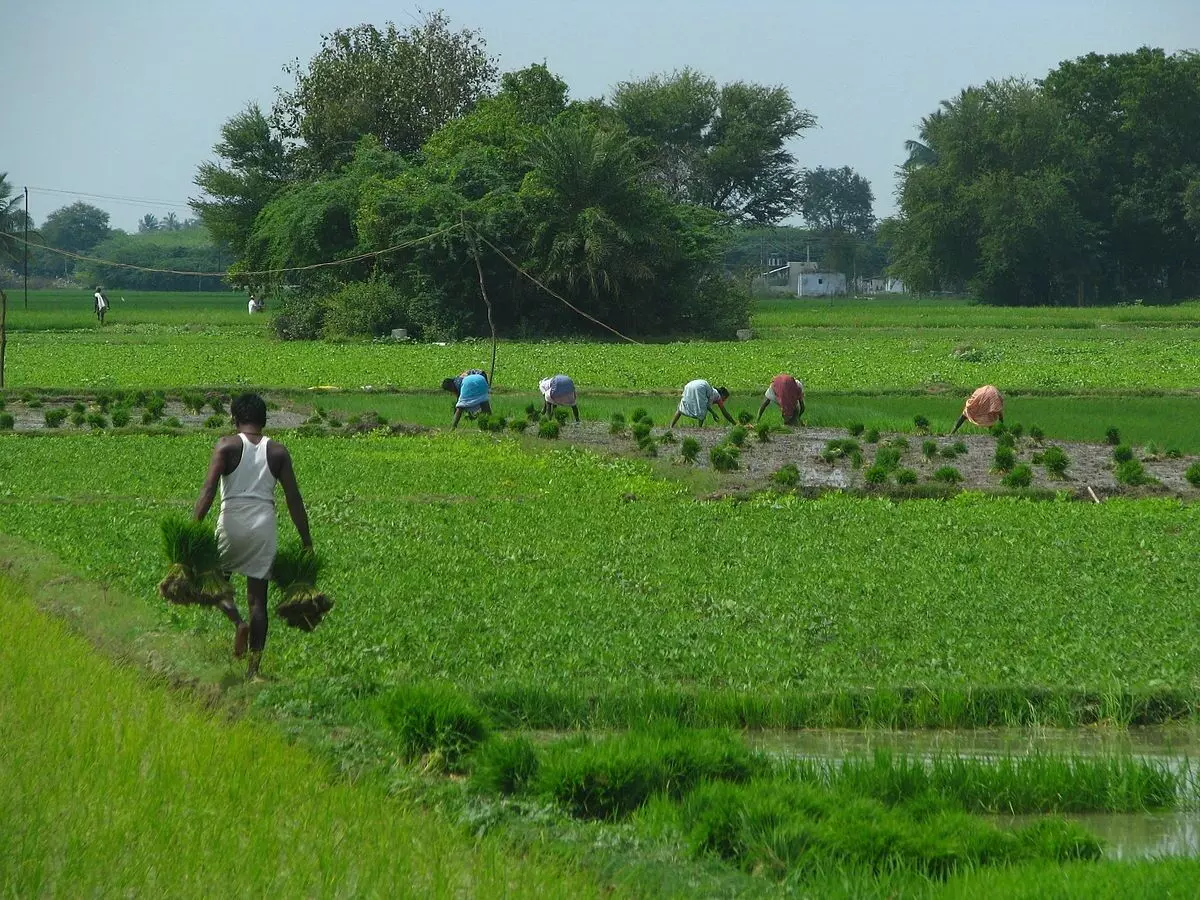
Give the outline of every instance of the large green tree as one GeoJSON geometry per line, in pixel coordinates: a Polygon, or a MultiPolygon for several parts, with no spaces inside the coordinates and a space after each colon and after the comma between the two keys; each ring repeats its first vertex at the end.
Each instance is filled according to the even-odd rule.
{"type": "Polygon", "coordinates": [[[216,242],[230,247],[235,255],[242,255],[258,215],[272,198],[295,179],[294,168],[282,138],[273,128],[259,107],[252,103],[221,126],[221,140],[212,148],[221,161],[201,163],[194,182],[204,194],[199,198],[191,201],[191,205],[216,242]]]}
{"type": "Polygon", "coordinates": [[[1137,297],[1184,297],[1200,291],[1200,234],[1189,208],[1192,186],[1200,177],[1200,55],[1146,50],[1108,56],[1091,55],[1064,63],[1038,83],[1012,79],[967,89],[922,120],[918,142],[910,143],[902,175],[900,215],[896,224],[893,269],[915,288],[966,288],[996,303],[1079,303],[1137,297]]]}
{"type": "Polygon", "coordinates": [[[800,211],[807,223],[818,231],[829,232],[839,231],[861,237],[867,235],[873,228],[875,221],[872,205],[874,200],[870,182],[847,166],[834,169],[822,167],[805,170],[801,176],[800,193],[800,211]]]}
{"type": "Polygon", "coordinates": [[[643,152],[655,181],[674,199],[710,208],[738,222],[773,224],[798,210],[801,177],[787,143],[817,123],[814,115],[797,107],[785,88],[738,81],[720,86],[712,79],[688,68],[671,73],[618,84],[613,93],[612,107],[633,136],[644,139],[643,152]]]}
{"type": "MultiPolygon", "coordinates": [[[[106,211],[85,202],[77,202],[51,212],[38,230],[43,242],[51,247],[77,254],[87,254],[110,234],[109,215],[106,211]]],[[[48,258],[42,263],[56,273],[65,275],[75,270],[77,264],[69,257],[56,255],[53,260],[48,258]]]]}
{"type": "Polygon", "coordinates": [[[439,127],[464,114],[493,89],[498,69],[478,32],[465,29],[454,31],[443,12],[434,12],[404,31],[389,22],[383,30],[365,24],[324,35],[319,52],[304,66],[297,61],[285,70],[296,79],[292,89],[279,92],[272,119],[285,137],[302,142],[302,159],[312,171],[324,171],[350,159],[359,138],[373,134],[385,149],[404,154],[414,153],[439,127]]]}

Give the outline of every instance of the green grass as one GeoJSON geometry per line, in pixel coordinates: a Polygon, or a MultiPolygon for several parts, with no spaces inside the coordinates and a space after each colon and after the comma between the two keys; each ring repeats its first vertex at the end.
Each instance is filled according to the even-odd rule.
{"type": "MultiPolygon", "coordinates": [[[[817,501],[772,497],[749,503],[695,503],[683,487],[658,480],[642,465],[565,449],[526,454],[516,442],[470,433],[432,438],[289,439],[325,568],[322,585],[339,603],[314,636],[274,629],[265,666],[283,677],[277,702],[306,696],[323,682],[383,686],[413,679],[450,681],[471,695],[502,724],[625,724],[653,712],[697,723],[914,725],[1158,720],[1187,714],[1199,670],[1200,618],[1192,585],[1200,576],[1193,544],[1200,508],[1166,500],[1111,501],[1098,505],[963,496],[952,501],[904,503],[834,496],[817,501]],[[684,565],[680,547],[720,548],[684,565]],[[795,535],[818,535],[823,540],[797,553],[795,535]],[[879,553],[879,533],[890,534],[888,553],[879,553]]],[[[172,625],[227,641],[228,624],[202,611],[162,608],[153,591],[162,573],[155,532],[163,511],[187,509],[199,488],[211,445],[205,436],[158,437],[86,433],[52,438],[0,437],[0,530],[45,545],[91,577],[124,585],[172,625]],[[95,477],[94,459],[104,458],[108,477],[95,477]]]]}
{"type": "MultiPolygon", "coordinates": [[[[247,295],[242,292],[163,292],[105,289],[111,305],[103,327],[104,334],[127,335],[134,326],[155,326],[143,329],[144,333],[153,333],[156,327],[170,326],[187,329],[236,326],[242,329],[262,331],[269,320],[266,316],[251,317],[247,311],[247,295]]],[[[10,289],[7,325],[10,332],[39,331],[102,330],[94,315],[91,286],[85,288],[34,290],[29,292],[29,306],[25,308],[23,291],[10,289]]]]}
{"type": "Polygon", "coordinates": [[[6,847],[0,857],[0,882],[12,896],[382,896],[579,896],[599,893],[584,877],[524,857],[493,841],[475,842],[433,815],[406,808],[389,797],[385,786],[367,779],[352,786],[337,781],[301,749],[287,743],[260,722],[224,722],[196,711],[160,686],[147,684],[136,672],[109,664],[60,624],[39,613],[8,583],[0,581],[0,604],[5,612],[6,638],[0,645],[0,668],[6,675],[0,707],[0,795],[0,827],[6,847]]]}

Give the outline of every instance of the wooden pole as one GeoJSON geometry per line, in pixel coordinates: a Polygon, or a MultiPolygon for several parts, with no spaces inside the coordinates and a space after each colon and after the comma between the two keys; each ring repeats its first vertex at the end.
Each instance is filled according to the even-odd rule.
{"type": "Polygon", "coordinates": [[[4,376],[6,344],[6,324],[7,296],[3,289],[0,289],[0,388],[4,387],[5,381],[4,376]]]}
{"type": "Polygon", "coordinates": [[[492,307],[486,289],[485,281],[479,257],[478,248],[472,230],[465,222],[465,215],[461,215],[460,219],[467,236],[471,254],[475,264],[482,297],[485,303],[492,342],[491,364],[489,378],[489,384],[493,386],[497,352],[497,340],[492,311],[492,307]]]}
{"type": "Polygon", "coordinates": [[[28,241],[29,233],[29,210],[28,189],[26,185],[24,189],[25,200],[24,205],[24,237],[25,241],[24,248],[24,308],[28,310],[28,280],[29,258],[29,245],[28,241]]]}

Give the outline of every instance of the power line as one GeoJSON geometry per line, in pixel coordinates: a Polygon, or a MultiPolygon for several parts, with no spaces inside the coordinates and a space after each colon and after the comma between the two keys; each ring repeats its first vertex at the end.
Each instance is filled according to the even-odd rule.
{"type": "Polygon", "coordinates": [[[169,206],[181,208],[190,208],[190,203],[185,202],[151,198],[142,198],[86,192],[40,187],[30,187],[29,191],[77,197],[84,197],[94,199],[101,199],[116,202],[141,205],[155,204],[161,206],[169,206]]]}
{"type": "MultiPolygon", "coordinates": [[[[239,272],[239,277],[256,277],[292,273],[348,264],[385,255],[423,243],[458,229],[461,225],[455,224],[431,234],[377,251],[372,251],[341,259],[295,267],[239,272]]],[[[29,247],[34,247],[80,261],[150,273],[203,277],[226,277],[229,271],[189,271],[148,267],[78,254],[21,238],[6,231],[0,234],[17,240],[29,247]]]]}

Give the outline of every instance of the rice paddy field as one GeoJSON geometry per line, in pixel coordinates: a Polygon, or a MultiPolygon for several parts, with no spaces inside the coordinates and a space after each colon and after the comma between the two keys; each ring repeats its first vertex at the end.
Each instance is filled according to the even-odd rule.
{"type": "MultiPolygon", "coordinates": [[[[0,651],[19,688],[0,699],[0,742],[15,851],[5,854],[0,881],[24,893],[105,893],[97,865],[65,854],[66,844],[104,846],[119,821],[130,865],[108,887],[187,894],[212,885],[213,858],[200,851],[155,862],[155,845],[175,841],[146,810],[160,796],[167,808],[221,798],[203,779],[233,779],[197,755],[180,775],[133,736],[151,717],[164,742],[232,743],[287,770],[273,801],[346,837],[367,828],[370,852],[353,872],[319,855],[260,871],[258,884],[306,893],[525,894],[612,892],[637,896],[1105,896],[1189,894],[1200,867],[1186,841],[1163,857],[1114,844],[1098,816],[1200,829],[1200,794],[1186,748],[1194,746],[1200,686],[1200,488],[1150,489],[1080,501],[1076,492],[953,491],[915,500],[894,492],[826,491],[814,499],[777,486],[721,490],[727,475],[682,464],[668,445],[655,461],[621,446],[462,428],[450,434],[441,377],[487,362],[488,344],[278,344],[237,294],[118,296],[102,330],[79,297],[38,293],[27,314],[11,295],[5,401],[17,427],[0,435],[0,601],[19,638],[0,651]],[[165,605],[159,520],[191,509],[219,428],[178,406],[186,393],[230,393],[250,384],[266,390],[290,427],[321,406],[321,423],[274,433],[290,447],[335,609],[312,634],[271,625],[262,684],[242,685],[228,621],[208,610],[165,605]],[[790,736],[912,734],[892,751],[789,752],[790,736]],[[63,782],[97,785],[72,835],[52,840],[42,824],[61,817],[63,782]],[[38,413],[78,403],[95,418],[125,407],[129,421],[43,427],[38,413]],[[966,752],[922,736],[1004,732],[1003,749],[966,752]],[[183,419],[177,429],[138,425],[158,389],[183,419]],[[124,743],[88,738],[90,723],[123,721],[124,743]],[[404,851],[389,869],[387,849],[432,843],[420,867],[404,851]],[[330,419],[378,421],[373,412],[401,428],[342,427],[330,419]],[[1167,750],[1145,753],[1137,736],[1153,727],[1167,750]],[[1052,746],[1019,749],[1049,728],[1065,737],[1052,746]],[[117,686],[101,693],[65,689],[101,679],[117,686]],[[165,773],[127,790],[131,770],[165,773]],[[217,722],[196,711],[198,699],[227,713],[217,722]],[[63,770],[57,782],[25,775],[63,770]]],[[[682,382],[702,376],[734,390],[734,408],[755,412],[766,382],[786,368],[809,385],[807,426],[907,432],[948,432],[968,388],[994,382],[1010,397],[1006,419],[1040,427],[1048,441],[1103,443],[1111,427],[1147,461],[1149,446],[1178,450],[1180,471],[1200,452],[1200,304],[1068,310],[1000,310],[927,299],[761,305],[753,341],[619,346],[581,341],[500,345],[495,406],[520,415],[540,377],[564,370],[581,385],[581,412],[593,425],[639,406],[665,425],[682,382]]],[[[263,809],[262,856],[284,860],[294,824],[263,809]]]]}

